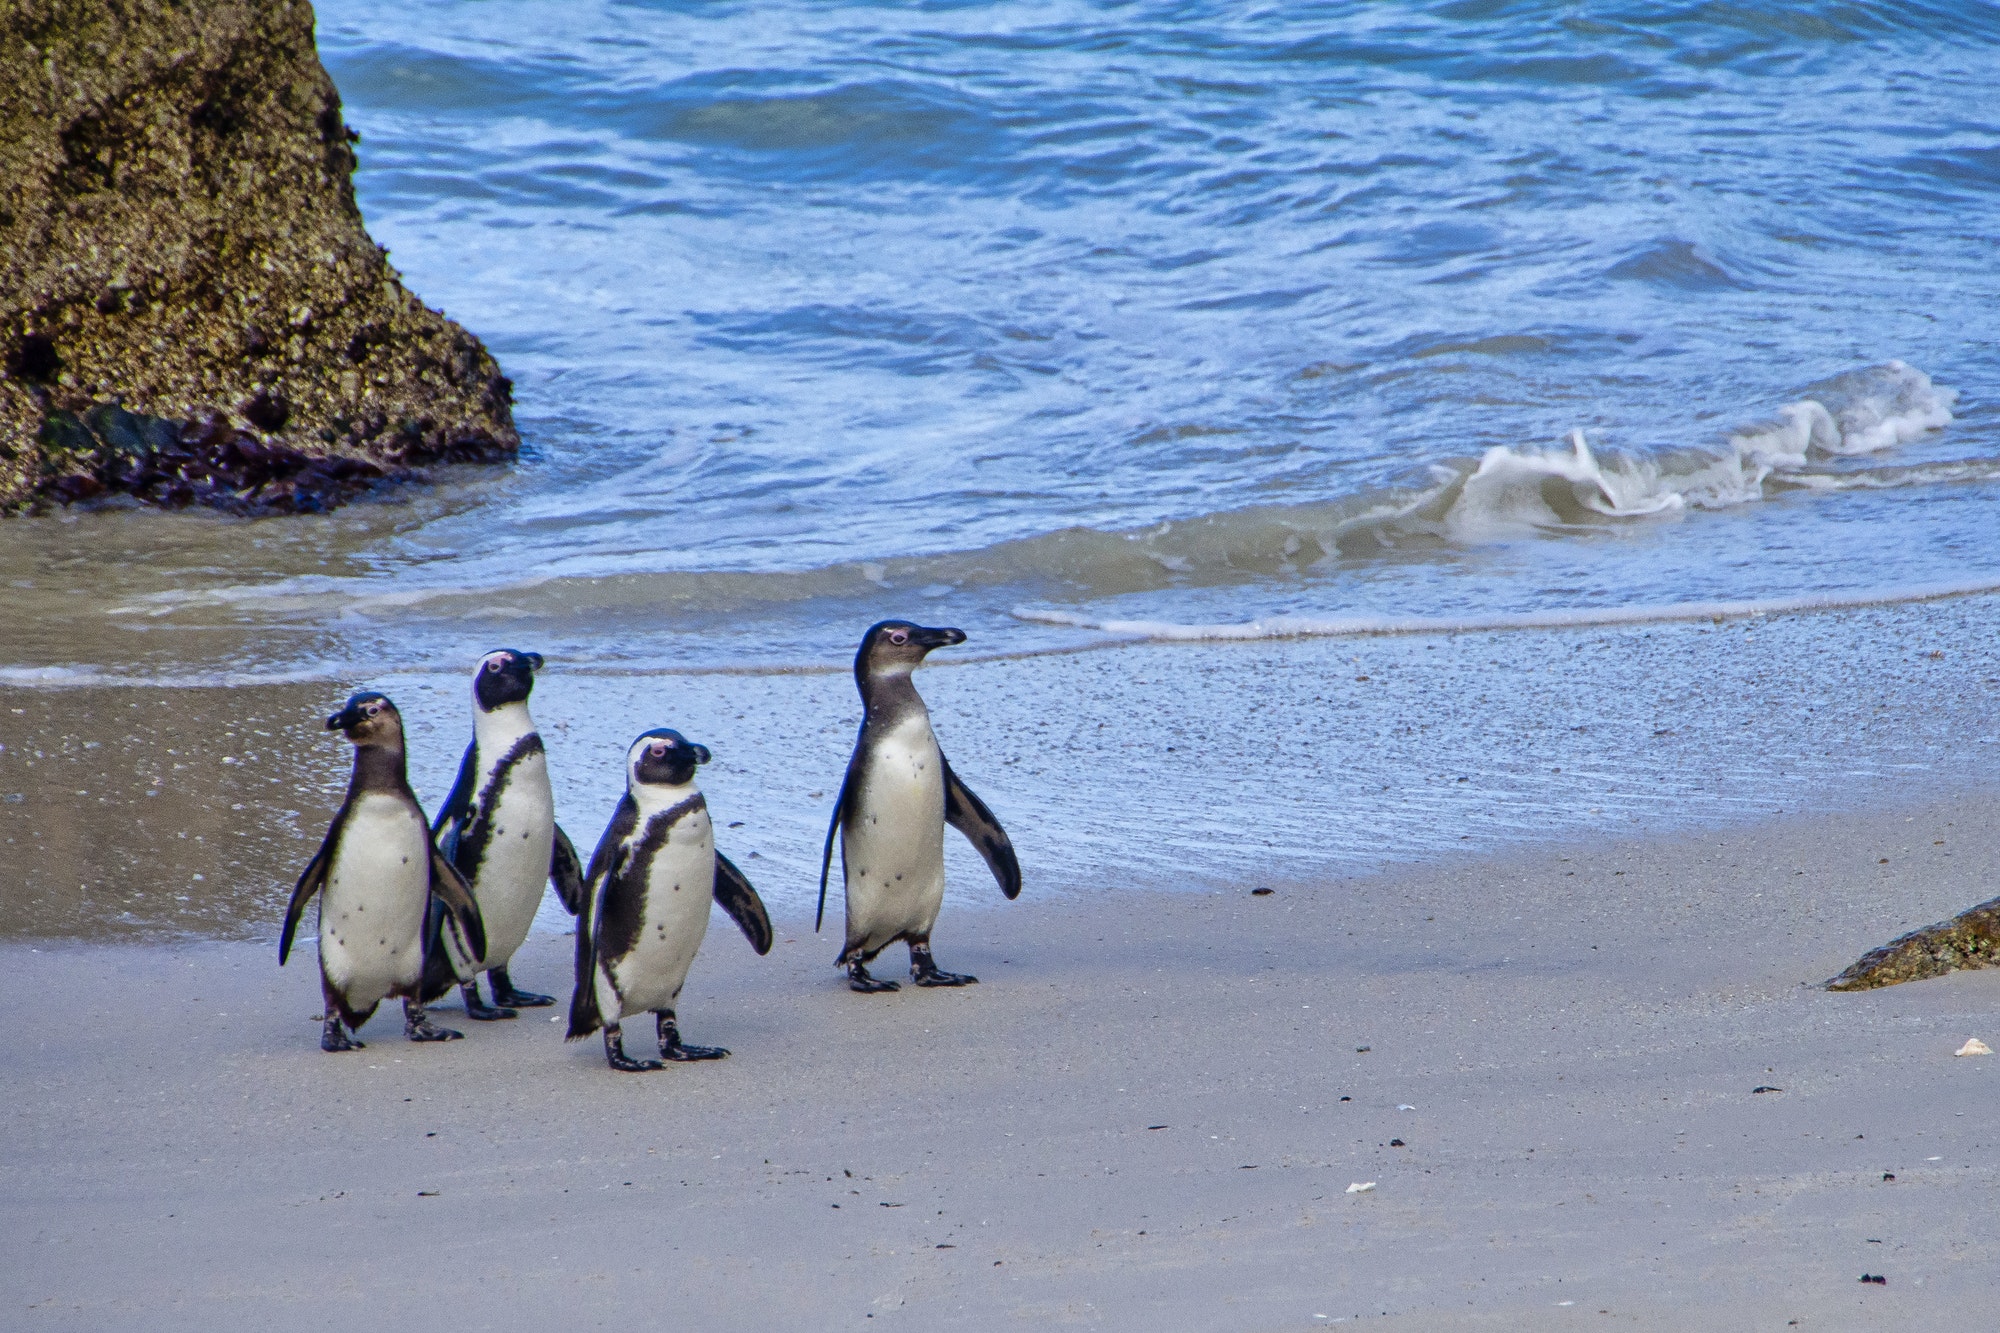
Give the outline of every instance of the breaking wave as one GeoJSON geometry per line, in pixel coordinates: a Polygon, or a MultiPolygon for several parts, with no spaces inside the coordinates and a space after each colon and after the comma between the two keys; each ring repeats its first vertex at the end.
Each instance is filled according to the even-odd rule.
{"type": "Polygon", "coordinates": [[[1579,429],[1564,449],[1494,447],[1478,458],[1434,462],[1412,482],[1308,503],[1234,509],[1117,532],[1076,526],[969,550],[886,557],[791,570],[689,569],[572,574],[512,571],[497,581],[437,584],[313,575],[256,584],[166,590],[132,597],[114,606],[112,615],[144,618],[205,607],[284,618],[330,614],[365,619],[475,615],[488,619],[593,616],[611,623],[666,616],[700,615],[888,592],[928,599],[976,589],[1012,589],[1021,594],[1088,598],[1310,573],[1328,564],[1426,548],[1470,547],[1539,534],[1559,535],[1682,512],[1749,504],[1786,490],[1876,490],[2000,478],[2000,458],[1900,464],[1865,461],[1951,421],[1956,392],[1898,360],[1820,382],[1765,421],[1739,427],[1717,448],[1678,447],[1648,454],[1596,452],[1579,429]]]}

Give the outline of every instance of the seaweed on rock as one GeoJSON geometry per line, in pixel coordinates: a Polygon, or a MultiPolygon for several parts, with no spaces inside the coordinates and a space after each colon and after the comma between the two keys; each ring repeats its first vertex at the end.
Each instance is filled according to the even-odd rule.
{"type": "Polygon", "coordinates": [[[241,513],[318,512],[431,462],[507,460],[518,450],[509,382],[480,341],[409,293],[364,229],[352,189],[355,138],[313,44],[313,10],[302,0],[223,0],[193,7],[159,0],[12,0],[0,15],[0,259],[0,512],[120,494],[167,508],[201,504],[241,513]]]}

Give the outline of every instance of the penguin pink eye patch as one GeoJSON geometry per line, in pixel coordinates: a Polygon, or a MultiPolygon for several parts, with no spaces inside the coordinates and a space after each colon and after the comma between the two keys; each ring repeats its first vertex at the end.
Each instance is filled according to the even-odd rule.
{"type": "Polygon", "coordinates": [[[906,632],[901,630],[894,630],[889,635],[891,642],[899,645],[908,642],[908,636],[906,632]]]}

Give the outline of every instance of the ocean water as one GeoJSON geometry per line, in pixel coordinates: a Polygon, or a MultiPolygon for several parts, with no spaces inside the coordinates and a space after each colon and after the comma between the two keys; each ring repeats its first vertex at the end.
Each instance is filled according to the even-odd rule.
{"type": "Polygon", "coordinates": [[[594,806],[631,732],[662,721],[701,731],[743,807],[794,787],[764,854],[803,884],[857,709],[841,673],[862,627],[890,614],[965,628],[986,668],[925,677],[986,796],[1029,821],[1023,849],[1080,883],[1120,866],[1227,876],[1229,850],[1171,833],[1165,814],[1220,790],[1277,862],[1307,868],[1548,832],[1806,808],[1920,773],[1965,775],[1951,748],[1989,743],[2000,583],[2000,263],[2000,6],[1902,3],[1220,3],[796,4],[325,0],[318,39],[360,139],[360,206],[412,289],[484,338],[515,380],[524,455],[515,467],[450,470],[325,518],[240,519],[111,508],[0,522],[0,686],[288,681],[396,686],[422,741],[419,781],[445,782],[457,758],[465,664],[500,643],[539,650],[565,808],[594,806]],[[1071,670],[1069,653],[1170,640],[1071,670]],[[1199,735],[1201,760],[1146,740],[1199,735]],[[1028,740],[1060,732],[1060,765],[1028,740]]]}
{"type": "Polygon", "coordinates": [[[328,520],[235,520],[113,511],[0,524],[12,612],[0,664],[17,682],[124,674],[268,677],[461,662],[497,642],[532,643],[575,669],[802,667],[840,663],[862,626],[889,613],[964,626],[977,652],[1039,652],[1141,634],[1192,636],[1640,619],[1722,602],[1740,609],[2000,585],[2000,428],[1988,403],[2000,358],[1992,219],[2000,214],[2000,8],[1906,4],[918,4],[328,3],[318,6],[321,50],[361,137],[358,191],[367,222],[415,290],[484,337],[516,380],[526,454],[516,469],[455,472],[328,520]]]}

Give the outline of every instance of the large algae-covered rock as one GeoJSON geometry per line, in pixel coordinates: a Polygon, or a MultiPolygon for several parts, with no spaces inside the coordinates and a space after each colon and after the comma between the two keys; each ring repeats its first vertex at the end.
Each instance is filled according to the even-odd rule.
{"type": "Polygon", "coordinates": [[[356,160],[336,91],[315,53],[312,8],[299,0],[7,0],[0,2],[0,510],[121,491],[158,504],[206,503],[253,513],[324,508],[374,481],[431,461],[507,458],[517,449],[509,383],[478,340],[409,293],[364,230],[350,180],[356,160]]]}
{"type": "Polygon", "coordinates": [[[1906,934],[1868,953],[1826,984],[1829,989],[1839,991],[1871,989],[1945,975],[1951,971],[2000,965],[2000,897],[1979,904],[1948,920],[1906,934]]]}

